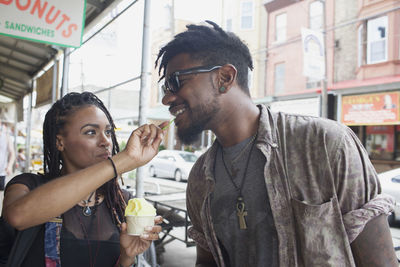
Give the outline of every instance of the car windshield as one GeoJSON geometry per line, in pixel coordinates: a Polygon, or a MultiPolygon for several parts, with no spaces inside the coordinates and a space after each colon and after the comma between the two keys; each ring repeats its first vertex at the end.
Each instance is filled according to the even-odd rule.
{"type": "Polygon", "coordinates": [[[193,154],[188,154],[180,153],[180,156],[187,162],[196,162],[197,158],[197,156],[193,154]]]}

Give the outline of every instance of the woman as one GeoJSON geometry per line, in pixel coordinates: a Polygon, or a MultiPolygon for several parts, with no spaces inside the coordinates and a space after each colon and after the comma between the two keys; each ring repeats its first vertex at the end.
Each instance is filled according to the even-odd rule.
{"type": "MultiPolygon", "coordinates": [[[[124,210],[127,200],[131,197],[128,192],[120,189],[116,176],[145,164],[155,156],[163,136],[163,131],[155,125],[144,125],[135,130],[131,135],[124,150],[120,154],[114,130],[115,126],[109,113],[101,101],[93,93],[83,93],[71,93],[56,102],[46,114],[43,129],[44,151],[44,175],[22,174],[10,181],[5,192],[3,207],[3,217],[12,226],[20,231],[40,226],[37,234],[23,261],[21,266],[61,266],[101,266],[131,266],[134,262],[135,256],[143,252],[150,246],[151,240],[157,239],[161,226],[148,227],[142,236],[127,236],[124,220],[124,210]]],[[[156,224],[163,220],[156,216],[156,224]]],[[[164,127],[167,121],[159,126],[164,127]]]]}

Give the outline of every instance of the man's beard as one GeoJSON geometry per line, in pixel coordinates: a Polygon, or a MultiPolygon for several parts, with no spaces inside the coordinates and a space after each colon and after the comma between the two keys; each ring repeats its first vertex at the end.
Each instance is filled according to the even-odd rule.
{"type": "Polygon", "coordinates": [[[178,127],[177,132],[179,138],[184,145],[189,145],[194,143],[200,139],[202,131],[205,130],[207,123],[211,120],[213,115],[216,114],[219,109],[217,104],[217,100],[214,96],[210,103],[205,105],[201,105],[194,108],[186,111],[191,113],[191,123],[187,128],[178,127]]]}

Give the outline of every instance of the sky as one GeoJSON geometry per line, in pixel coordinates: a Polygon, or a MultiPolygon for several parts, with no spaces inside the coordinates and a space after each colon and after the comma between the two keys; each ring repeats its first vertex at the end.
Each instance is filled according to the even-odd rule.
{"type": "MultiPolygon", "coordinates": [[[[83,79],[83,84],[92,84],[101,87],[107,87],[127,80],[140,74],[143,19],[144,0],[139,0],[104,30],[82,47],[71,54],[69,88],[75,88],[81,86],[83,79]]],[[[196,23],[206,20],[220,21],[221,9],[221,5],[219,0],[175,0],[175,18],[187,20],[196,23]]],[[[152,30],[164,27],[168,24],[170,13],[168,7],[170,1],[164,0],[153,0],[150,11],[150,26],[152,30]]],[[[132,0],[127,0],[122,2],[117,11],[118,12],[122,11],[132,0]]],[[[109,20],[111,16],[107,16],[104,20],[109,20]]]]}

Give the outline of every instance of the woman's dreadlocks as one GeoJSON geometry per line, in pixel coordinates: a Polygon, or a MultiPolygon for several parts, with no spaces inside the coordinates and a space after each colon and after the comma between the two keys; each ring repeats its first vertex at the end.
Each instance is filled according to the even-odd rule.
{"type": "Polygon", "coordinates": [[[233,32],[226,32],[215,23],[207,20],[206,22],[212,25],[213,28],[202,25],[187,25],[187,30],[176,35],[174,39],[160,49],[155,64],[157,66],[160,59],[159,72],[161,76],[160,80],[165,78],[166,70],[169,61],[178,54],[184,53],[188,53],[193,60],[198,60],[205,65],[218,65],[231,64],[235,66],[237,70],[237,80],[240,87],[249,95],[248,80],[248,69],[253,70],[253,65],[251,56],[248,48],[233,32]]]}
{"type": "MultiPolygon", "coordinates": [[[[61,176],[61,171],[63,164],[60,151],[57,149],[56,142],[56,136],[60,134],[66,123],[69,116],[70,116],[79,109],[92,105],[97,107],[104,112],[112,128],[112,156],[119,152],[119,148],[115,133],[115,125],[110,114],[100,99],[92,93],[88,92],[78,93],[73,92],[68,94],[53,104],[49,111],[46,114],[43,126],[44,160],[44,174],[49,180],[61,176]]],[[[116,178],[109,181],[99,188],[98,193],[103,195],[107,205],[112,211],[114,223],[118,226],[124,219],[125,202],[123,198],[122,193],[116,178]]]]}

